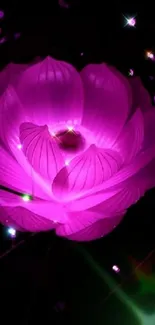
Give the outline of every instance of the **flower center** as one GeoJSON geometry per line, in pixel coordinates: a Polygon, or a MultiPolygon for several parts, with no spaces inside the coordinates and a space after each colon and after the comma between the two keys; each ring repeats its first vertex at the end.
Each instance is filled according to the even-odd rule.
{"type": "Polygon", "coordinates": [[[65,130],[61,130],[57,132],[55,136],[60,148],[64,151],[71,152],[77,152],[83,149],[84,149],[85,145],[85,140],[83,137],[80,132],[75,131],[72,129],[69,129],[65,130]]]}

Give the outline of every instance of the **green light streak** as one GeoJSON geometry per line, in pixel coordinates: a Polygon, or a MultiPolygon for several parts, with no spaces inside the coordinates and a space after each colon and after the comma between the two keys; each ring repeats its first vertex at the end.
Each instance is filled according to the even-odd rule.
{"type": "MultiPolygon", "coordinates": [[[[137,306],[135,304],[132,300],[121,288],[112,278],[112,277],[108,275],[106,271],[101,268],[87,251],[80,247],[78,247],[79,252],[84,256],[88,263],[91,267],[102,280],[108,285],[111,290],[109,294],[105,299],[103,302],[103,305],[114,293],[118,299],[126,305],[129,309],[138,319],[141,325],[155,325],[155,312],[151,314],[147,314],[145,313],[137,306]]],[[[155,305],[154,308],[155,310],[155,305]]]]}

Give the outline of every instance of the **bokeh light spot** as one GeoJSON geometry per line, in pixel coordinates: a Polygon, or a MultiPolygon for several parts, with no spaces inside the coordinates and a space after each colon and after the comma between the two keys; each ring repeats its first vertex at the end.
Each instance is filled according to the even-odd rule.
{"type": "Polygon", "coordinates": [[[16,235],[16,230],[14,228],[10,227],[9,229],[8,227],[8,233],[11,237],[15,237],[16,235]]]}

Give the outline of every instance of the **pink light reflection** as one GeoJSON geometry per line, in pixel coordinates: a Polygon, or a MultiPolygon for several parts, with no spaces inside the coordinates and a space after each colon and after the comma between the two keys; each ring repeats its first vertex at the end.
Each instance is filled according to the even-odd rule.
{"type": "Polygon", "coordinates": [[[132,27],[135,27],[136,23],[136,19],[133,17],[128,19],[127,20],[127,24],[132,27]]]}
{"type": "Polygon", "coordinates": [[[151,51],[147,51],[146,54],[147,58],[150,58],[148,59],[154,60],[154,53],[151,51]]]}
{"type": "Polygon", "coordinates": [[[22,148],[22,144],[18,144],[17,147],[20,151],[22,148]]]}
{"type": "Polygon", "coordinates": [[[115,264],[112,268],[114,272],[115,271],[117,273],[121,272],[120,271],[120,268],[116,265],[115,264]]]}
{"type": "Polygon", "coordinates": [[[133,76],[134,75],[134,71],[135,70],[131,69],[129,71],[129,76],[133,76]]]}

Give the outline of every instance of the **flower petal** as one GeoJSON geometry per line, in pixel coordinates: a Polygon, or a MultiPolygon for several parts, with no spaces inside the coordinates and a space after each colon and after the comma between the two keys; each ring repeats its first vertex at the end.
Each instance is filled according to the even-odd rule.
{"type": "MultiPolygon", "coordinates": [[[[0,145],[0,183],[1,187],[2,185],[10,189],[11,190],[18,191],[18,192],[30,194],[30,195],[46,199],[50,197],[45,193],[43,188],[37,184],[36,183],[33,177],[32,173],[30,178],[24,171],[21,166],[17,163],[11,155],[7,153],[5,149],[3,149],[0,145]]],[[[7,195],[5,191],[4,196],[8,195],[8,200],[9,201],[11,202],[11,197],[9,197],[10,194],[11,196],[11,193],[7,192],[8,193],[7,195]]]]}
{"type": "Polygon", "coordinates": [[[96,210],[101,213],[107,213],[108,216],[113,215],[127,209],[132,205],[136,203],[145,193],[148,189],[150,189],[155,186],[155,158],[154,160],[136,175],[128,180],[122,184],[122,189],[118,186],[118,191],[115,195],[96,206],[91,209],[92,211],[96,211],[96,210]]]}
{"type": "Polygon", "coordinates": [[[56,231],[57,235],[61,236],[66,237],[69,239],[77,241],[88,241],[97,239],[106,235],[112,231],[113,231],[115,227],[119,224],[123,217],[123,214],[117,215],[115,217],[111,218],[106,218],[97,220],[99,216],[99,215],[96,211],[96,216],[95,218],[95,214],[90,211],[83,211],[73,216],[73,222],[71,217],[70,222],[70,223],[62,225],[58,225],[56,229],[56,231]],[[95,221],[96,218],[97,221],[95,221]]]}
{"type": "Polygon", "coordinates": [[[51,183],[49,184],[39,175],[34,171],[25,156],[21,148],[21,143],[19,137],[19,127],[23,121],[27,120],[26,114],[19,100],[15,91],[12,87],[9,87],[2,97],[0,103],[0,132],[1,138],[8,150],[11,151],[17,161],[22,167],[24,169],[24,173],[28,175],[29,179],[33,177],[33,182],[35,182],[35,185],[38,184],[37,187],[42,188],[42,192],[46,192],[46,198],[51,196],[51,183]],[[13,113],[13,119],[12,116],[12,111],[13,113]]]}
{"type": "Polygon", "coordinates": [[[60,222],[63,223],[67,221],[68,219],[66,212],[63,206],[60,204],[54,201],[48,201],[37,198],[32,195],[28,201],[25,201],[24,197],[18,192],[17,192],[13,189],[9,188],[4,190],[4,188],[0,186],[0,205],[4,207],[14,207],[12,208],[20,207],[26,209],[35,214],[45,218],[45,219],[56,222],[60,222]]]}
{"type": "Polygon", "coordinates": [[[136,111],[128,123],[126,124],[117,140],[116,141],[113,147],[113,149],[117,151],[121,156],[122,158],[124,163],[127,164],[131,162],[131,161],[137,154],[140,151],[144,137],[144,125],[143,116],[140,109],[137,109],[136,111]]]}
{"type": "Polygon", "coordinates": [[[137,181],[137,179],[136,179],[129,182],[127,182],[121,187],[123,188],[119,188],[117,194],[114,195],[110,198],[96,206],[93,208],[92,206],[92,211],[97,209],[101,213],[107,213],[108,216],[112,216],[116,214],[118,214],[122,211],[127,209],[132,205],[136,203],[145,193],[146,189],[146,183],[144,179],[137,181]]]}
{"type": "Polygon", "coordinates": [[[0,185],[0,205],[5,206],[9,206],[13,207],[19,205],[22,201],[22,192],[17,192],[14,189],[10,188],[8,184],[7,183],[5,187],[0,185]],[[19,194],[21,193],[21,195],[19,194]],[[16,193],[18,194],[15,194],[16,193]]]}
{"type": "Polygon", "coordinates": [[[56,232],[60,234],[60,233],[65,235],[64,236],[68,235],[67,236],[79,231],[91,225],[102,218],[104,216],[99,213],[95,213],[88,210],[89,211],[74,212],[76,213],[72,212],[68,213],[68,219],[67,223],[63,224],[64,225],[59,225],[56,232]]]}
{"type": "Polygon", "coordinates": [[[64,160],[60,150],[56,141],[52,137],[49,132],[47,126],[38,126],[34,124],[30,123],[22,123],[20,127],[20,139],[24,153],[30,163],[34,169],[44,177],[48,179],[52,180],[64,165],[64,160]]]}
{"type": "Polygon", "coordinates": [[[22,103],[26,108],[27,114],[31,119],[33,123],[41,125],[48,124],[46,125],[51,126],[55,123],[75,119],[80,122],[83,109],[83,93],[82,82],[78,73],[72,66],[66,63],[55,60],[49,57],[48,56],[45,60],[27,69],[22,75],[16,88],[20,99],[22,103]]]}
{"type": "Polygon", "coordinates": [[[109,67],[105,64],[92,64],[87,66],[82,70],[81,74],[84,85],[84,93],[85,97],[84,108],[84,113],[82,121],[82,125],[87,128],[94,131],[96,137],[99,142],[99,146],[109,147],[113,144],[123,127],[127,118],[130,108],[131,101],[129,97],[129,89],[130,87],[126,79],[121,75],[121,77],[109,67]]]}
{"type": "Polygon", "coordinates": [[[23,202],[19,205],[22,207],[27,209],[35,214],[36,214],[47,219],[55,222],[56,223],[63,223],[67,221],[68,219],[67,215],[64,209],[60,204],[55,202],[56,201],[48,201],[36,199],[28,202],[21,201],[23,202]]]}
{"type": "Polygon", "coordinates": [[[1,71],[0,76],[0,95],[2,95],[5,91],[9,84],[13,85],[14,84],[17,82],[20,76],[20,74],[31,64],[20,64],[10,63],[1,71]]]}
{"type": "Polygon", "coordinates": [[[21,123],[25,120],[26,116],[26,115],[22,106],[14,89],[11,85],[6,90],[2,97],[0,99],[0,136],[2,140],[5,144],[6,145],[10,146],[12,143],[16,142],[16,144],[19,144],[19,127],[21,123]]]}
{"type": "Polygon", "coordinates": [[[122,204],[124,199],[124,207],[119,208],[124,210],[131,204],[135,203],[144,192],[155,185],[155,146],[154,146],[143,153],[136,157],[133,163],[125,167],[115,175],[109,180],[105,181],[102,185],[97,188],[95,194],[92,189],[88,194],[82,197],[67,204],[68,211],[79,211],[89,209],[101,203],[111,199],[111,206],[113,205],[115,211],[115,206],[113,201],[113,197],[116,197],[116,202],[119,204],[118,196],[120,195],[120,201],[122,204]],[[122,197],[125,195],[126,199],[122,197]],[[129,198],[128,196],[129,192],[129,198]],[[131,193],[131,199],[130,197],[131,193]]]}
{"type": "Polygon", "coordinates": [[[139,107],[144,111],[148,110],[152,105],[151,100],[151,98],[148,91],[145,89],[140,78],[139,77],[135,77],[130,79],[130,84],[131,86],[133,99],[132,112],[134,112],[137,107],[139,107]]]}
{"type": "Polygon", "coordinates": [[[0,221],[4,224],[8,226],[12,226],[16,229],[22,231],[38,232],[39,231],[47,231],[55,228],[55,223],[47,219],[35,214],[24,208],[20,207],[13,207],[15,208],[10,207],[0,208],[0,221]]]}
{"type": "Polygon", "coordinates": [[[104,181],[108,179],[119,170],[122,162],[120,158],[119,154],[114,151],[107,149],[105,150],[101,148],[97,148],[95,145],[91,145],[86,151],[73,159],[70,163],[68,168],[64,168],[58,173],[53,182],[52,189],[55,196],[60,199],[65,199],[68,197],[73,198],[73,195],[81,195],[89,189],[94,188],[98,185],[102,184],[104,181]]]}
{"type": "Polygon", "coordinates": [[[5,226],[15,228],[16,230],[23,231],[23,227],[22,229],[15,221],[11,219],[10,214],[10,210],[12,210],[12,208],[8,207],[1,207],[0,205],[0,223],[4,225],[5,226]]]}

